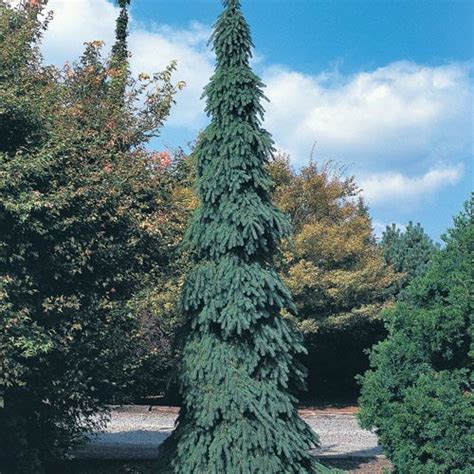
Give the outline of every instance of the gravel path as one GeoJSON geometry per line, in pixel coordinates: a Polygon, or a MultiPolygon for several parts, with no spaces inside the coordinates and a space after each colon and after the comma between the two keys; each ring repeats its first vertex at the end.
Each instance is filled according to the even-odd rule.
{"type": "MultiPolygon", "coordinates": [[[[80,459],[155,459],[157,452],[157,448],[172,431],[179,410],[173,407],[153,407],[150,412],[147,406],[124,406],[113,409],[111,419],[104,433],[98,434],[88,443],[74,452],[74,457],[80,459]]],[[[321,447],[313,451],[319,457],[337,457],[364,458],[379,457],[383,452],[377,444],[376,435],[359,427],[354,414],[336,413],[306,409],[300,413],[305,420],[320,436],[321,447]]]]}

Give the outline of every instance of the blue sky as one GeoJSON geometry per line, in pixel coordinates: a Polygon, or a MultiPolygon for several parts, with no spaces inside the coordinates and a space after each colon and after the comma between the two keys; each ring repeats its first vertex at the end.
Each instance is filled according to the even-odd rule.
{"type": "MultiPolygon", "coordinates": [[[[460,210],[472,187],[473,127],[473,49],[474,1],[406,0],[242,0],[243,8],[252,29],[256,51],[254,67],[268,85],[267,94],[272,101],[267,106],[266,126],[272,133],[279,149],[290,154],[296,168],[306,163],[316,141],[315,161],[332,159],[347,165],[356,176],[370,207],[376,231],[392,221],[404,225],[410,220],[420,222],[435,239],[450,225],[452,216],[460,210]]],[[[211,26],[221,8],[219,0],[133,0],[130,44],[134,72],[161,70],[171,59],[178,59],[177,81],[183,79],[187,84],[161,136],[154,144],[157,148],[184,146],[207,124],[199,96],[213,69],[213,57],[206,45],[211,26]]],[[[111,44],[116,8],[107,0],[50,0],[50,7],[57,12],[44,41],[45,60],[58,64],[77,57],[85,40],[102,39],[111,44]]]]}
{"type": "MultiPolygon", "coordinates": [[[[252,27],[253,35],[259,52],[273,62],[289,64],[301,71],[309,73],[321,72],[337,63],[346,71],[351,72],[382,65],[402,59],[420,62],[437,63],[445,61],[471,59],[472,53],[474,4],[469,0],[428,1],[408,0],[403,1],[391,0],[243,0],[242,6],[252,27]]],[[[137,17],[180,27],[191,21],[197,21],[208,25],[212,24],[220,9],[220,3],[216,0],[135,0],[133,10],[137,17]]]]}

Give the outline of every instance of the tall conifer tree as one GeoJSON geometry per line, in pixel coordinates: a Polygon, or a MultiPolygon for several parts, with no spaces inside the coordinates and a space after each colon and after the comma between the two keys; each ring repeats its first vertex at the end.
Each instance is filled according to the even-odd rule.
{"type": "Polygon", "coordinates": [[[188,277],[183,290],[182,305],[189,318],[189,330],[182,355],[181,378],[183,401],[177,427],[164,449],[171,457],[172,471],[182,473],[296,473],[323,472],[324,468],[314,463],[308,451],[318,440],[312,431],[298,416],[292,390],[303,383],[305,373],[295,357],[304,351],[300,337],[280,312],[284,309],[294,313],[295,308],[290,295],[272,265],[280,240],[291,231],[285,215],[272,205],[269,195],[272,183],[265,170],[265,165],[273,150],[272,138],[261,126],[264,111],[261,104],[263,84],[250,67],[252,42],[248,25],[241,11],[239,0],[223,0],[224,10],[216,24],[212,40],[217,59],[215,72],[205,91],[211,123],[204,132],[196,151],[198,166],[198,190],[201,202],[189,230],[188,239],[197,256],[197,264],[188,277]]]}
{"type": "Polygon", "coordinates": [[[426,270],[436,250],[436,246],[419,223],[415,225],[410,221],[405,230],[402,230],[394,224],[387,226],[384,232],[380,243],[386,263],[392,266],[394,270],[404,275],[398,282],[393,285],[390,290],[394,295],[398,296],[403,289],[415,278],[423,274],[426,270]]]}
{"type": "Polygon", "coordinates": [[[113,71],[112,78],[111,99],[117,103],[123,103],[129,72],[128,30],[129,17],[128,10],[131,0],[117,0],[120,11],[116,21],[115,36],[115,41],[112,47],[110,66],[113,71]]]}
{"type": "Polygon", "coordinates": [[[128,59],[128,48],[127,44],[128,32],[128,10],[127,8],[131,0],[117,0],[118,5],[120,8],[120,12],[118,17],[116,21],[115,38],[115,43],[112,48],[112,55],[115,60],[120,63],[126,62],[128,59]]]}

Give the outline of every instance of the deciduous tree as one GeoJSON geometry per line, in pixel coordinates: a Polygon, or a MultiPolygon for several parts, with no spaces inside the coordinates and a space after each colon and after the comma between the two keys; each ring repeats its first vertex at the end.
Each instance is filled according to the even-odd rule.
{"type": "Polygon", "coordinates": [[[277,155],[270,165],[270,170],[276,182],[274,193],[275,202],[288,213],[295,230],[294,238],[287,241],[283,258],[280,263],[280,270],[285,282],[293,293],[298,310],[298,316],[294,319],[305,336],[305,342],[309,352],[305,360],[310,372],[310,397],[326,395],[331,398],[352,395],[357,388],[354,376],[367,369],[367,358],[364,351],[384,336],[384,329],[378,314],[391,303],[388,289],[398,281],[399,277],[384,261],[382,253],[373,236],[371,220],[353,176],[347,176],[344,169],[334,163],[329,162],[318,165],[313,162],[296,172],[291,167],[287,156],[277,155]]]}
{"type": "Polygon", "coordinates": [[[109,65],[118,59],[103,60],[100,41],[90,42],[78,63],[60,70],[42,65],[38,47],[44,26],[39,18],[43,2],[14,7],[0,1],[0,127],[1,131],[0,166],[0,379],[3,406],[0,410],[0,436],[1,456],[10,458],[16,472],[42,472],[41,461],[60,455],[92,429],[100,425],[106,412],[105,404],[117,397],[127,383],[126,373],[133,368],[137,326],[131,307],[134,298],[147,284],[154,284],[161,271],[174,258],[168,247],[174,238],[169,192],[160,182],[159,166],[143,146],[160,128],[170,109],[176,88],[170,83],[173,66],[150,79],[132,80],[126,63],[118,71],[109,65]],[[127,90],[118,102],[114,82],[119,74],[127,78],[127,90]]]}

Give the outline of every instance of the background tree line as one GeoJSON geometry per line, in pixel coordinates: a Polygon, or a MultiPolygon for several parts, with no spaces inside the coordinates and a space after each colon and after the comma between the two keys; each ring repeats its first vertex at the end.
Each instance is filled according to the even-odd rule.
{"type": "MultiPolygon", "coordinates": [[[[285,315],[294,321],[304,336],[308,354],[302,359],[309,370],[307,391],[300,393],[301,401],[353,401],[359,390],[355,376],[368,369],[368,358],[365,351],[387,335],[381,315],[383,310],[392,306],[401,290],[426,267],[436,247],[420,225],[409,224],[404,231],[392,225],[385,230],[380,241],[376,240],[367,206],[353,176],[346,176],[345,170],[336,163],[326,162],[319,164],[312,162],[297,171],[291,167],[289,155],[276,154],[267,168],[274,182],[273,197],[275,202],[290,218],[294,233],[284,244],[283,255],[278,264],[279,271],[294,297],[298,310],[298,316],[285,315]]],[[[187,269],[188,256],[185,248],[179,247],[183,234],[178,231],[175,237],[176,249],[181,252],[181,267],[162,292],[152,291],[141,315],[144,338],[156,331],[165,337],[160,340],[169,348],[174,347],[173,340],[179,332],[179,313],[177,305],[180,284],[187,269]]],[[[170,403],[176,402],[172,374],[174,350],[164,351],[150,337],[147,367],[149,373],[141,373],[134,387],[142,387],[146,379],[151,383],[141,394],[135,393],[140,398],[149,395],[164,394],[170,403]],[[168,383],[152,371],[164,366],[170,369],[168,383]]],[[[187,221],[197,203],[193,193],[194,157],[178,151],[169,169],[175,172],[176,192],[182,196],[187,196],[187,206],[181,207],[183,223],[187,221]]]]}

